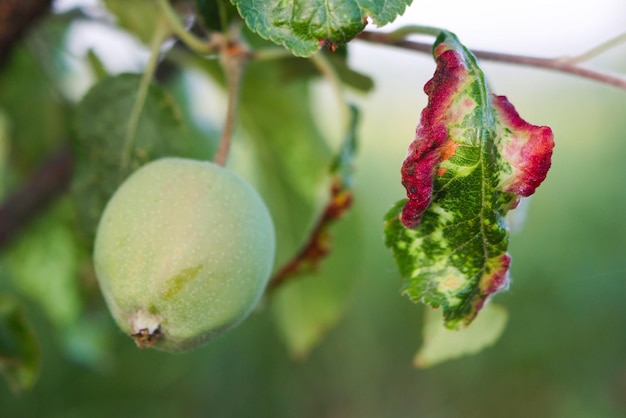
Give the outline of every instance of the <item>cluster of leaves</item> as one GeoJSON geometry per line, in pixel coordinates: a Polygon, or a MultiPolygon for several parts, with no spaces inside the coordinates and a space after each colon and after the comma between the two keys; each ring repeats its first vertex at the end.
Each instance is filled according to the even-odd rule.
{"type": "MultiPolygon", "coordinates": [[[[80,10],[49,16],[26,41],[18,45],[0,77],[0,191],[18,188],[44,157],[69,142],[76,166],[70,191],[40,214],[5,251],[0,266],[0,290],[17,296],[0,300],[0,365],[17,391],[29,388],[35,382],[39,362],[36,338],[16,298],[43,312],[69,359],[96,368],[111,360],[106,342],[115,338],[96,287],[90,257],[96,225],[108,198],[130,173],[147,162],[167,155],[209,160],[215,156],[222,115],[210,115],[199,122],[191,105],[195,97],[186,80],[193,74],[217,86],[227,87],[225,70],[215,58],[194,53],[179,42],[163,51],[154,82],[142,93],[142,74],[108,74],[107,59],[90,50],[83,60],[91,88],[76,101],[64,82],[71,71],[67,66],[66,41],[72,21],[99,19],[80,10]]],[[[345,139],[341,144],[326,137],[318,127],[311,104],[311,85],[321,75],[312,61],[303,58],[317,53],[343,85],[366,92],[374,85],[368,77],[348,68],[346,43],[363,30],[370,19],[381,26],[402,13],[410,0],[298,1],[196,0],[193,11],[184,10],[185,2],[174,2],[181,12],[200,17],[193,28],[208,35],[218,32],[232,37],[232,27],[245,25],[231,41],[245,45],[250,54],[239,94],[238,131],[228,164],[257,188],[272,213],[277,229],[277,272],[270,285],[271,305],[280,332],[293,356],[304,358],[341,316],[352,284],[359,243],[341,246],[320,264],[329,251],[329,227],[346,212],[352,202],[351,173],[356,144],[357,111],[346,104],[345,139]],[[263,51],[276,51],[286,52],[271,60],[254,60],[263,51]],[[283,280],[297,273],[298,280],[283,280]]],[[[444,33],[436,42],[437,73],[427,88],[430,99],[402,175],[410,200],[401,202],[387,215],[386,238],[407,281],[404,291],[413,299],[442,309],[448,327],[469,323],[491,294],[505,286],[509,259],[506,253],[507,235],[503,217],[520,196],[528,196],[545,176],[551,148],[548,132],[523,123],[505,100],[490,95],[474,57],[450,33],[444,33]],[[527,165],[528,158],[543,161],[543,172],[527,165]],[[517,162],[518,153],[530,155],[517,162]]],[[[121,28],[146,45],[154,40],[162,17],[152,0],[105,0],[106,7],[121,28]]],[[[474,344],[460,343],[466,353],[492,341],[503,327],[502,316],[496,313],[474,344]]],[[[430,348],[423,349],[419,364],[433,363],[431,350],[452,338],[431,324],[426,329],[430,348]]],[[[348,221],[337,240],[347,239],[358,234],[356,226],[348,221]]]]}

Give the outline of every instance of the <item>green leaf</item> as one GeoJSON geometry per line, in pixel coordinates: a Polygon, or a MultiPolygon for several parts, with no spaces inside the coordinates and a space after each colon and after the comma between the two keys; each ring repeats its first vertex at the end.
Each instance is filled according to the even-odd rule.
{"type": "Polygon", "coordinates": [[[166,156],[178,156],[189,157],[195,136],[191,136],[188,127],[184,124],[176,104],[164,90],[154,85],[150,86],[138,125],[128,172],[121,172],[120,162],[131,112],[140,82],[140,75],[124,74],[118,76],[104,79],[93,87],[78,105],[74,119],[74,130],[76,165],[76,173],[73,188],[79,220],[86,238],[91,242],[101,213],[109,198],[124,179],[133,171],[149,161],[166,156]]]}
{"type": "Polygon", "coordinates": [[[23,294],[36,302],[42,309],[50,321],[57,327],[66,327],[78,319],[82,306],[78,280],[79,249],[72,230],[73,222],[70,202],[66,199],[56,204],[54,208],[38,218],[27,228],[16,243],[10,247],[5,256],[8,268],[14,287],[23,294]]]}
{"type": "MultiPolygon", "coordinates": [[[[56,148],[64,139],[67,126],[64,105],[57,92],[46,70],[42,67],[31,49],[21,45],[13,50],[10,61],[0,74],[0,108],[8,118],[9,137],[12,156],[11,162],[14,167],[23,172],[30,172],[40,163],[41,157],[56,148]]],[[[47,65],[54,64],[52,59],[47,65]]]]}
{"type": "Polygon", "coordinates": [[[424,318],[423,337],[423,343],[415,357],[414,362],[415,366],[422,368],[431,367],[440,363],[466,355],[474,354],[494,344],[499,338],[503,332],[508,319],[508,314],[505,308],[489,303],[483,310],[480,316],[474,322],[472,326],[461,330],[450,330],[441,325],[442,315],[440,310],[428,309],[424,318]]]}
{"type": "Polygon", "coordinates": [[[297,56],[310,56],[318,50],[321,44],[342,44],[348,42],[364,29],[368,17],[380,26],[393,21],[410,4],[412,0],[309,0],[267,0],[263,1],[253,0],[231,0],[236,6],[250,29],[256,32],[262,37],[284,46],[297,56]]]}
{"type": "Polygon", "coordinates": [[[149,44],[154,34],[160,11],[154,0],[133,0],[132,4],[126,0],[104,0],[107,9],[116,16],[118,25],[123,28],[134,34],[145,44],[149,44]]]}
{"type": "Polygon", "coordinates": [[[403,292],[416,302],[421,301],[435,308],[442,307],[446,326],[455,329],[470,323],[490,296],[508,286],[510,257],[506,252],[509,238],[505,215],[518,204],[520,197],[530,196],[547,175],[554,143],[550,128],[532,125],[522,120],[505,97],[492,95],[488,90],[483,74],[471,52],[461,45],[453,34],[443,32],[433,47],[438,70],[424,88],[430,98],[402,168],[402,182],[407,190],[407,200],[400,201],[386,216],[386,245],[392,249],[401,274],[405,279],[403,292]]]}
{"type": "Polygon", "coordinates": [[[17,395],[32,388],[38,379],[40,368],[40,350],[35,334],[22,309],[16,301],[4,295],[0,295],[0,370],[7,380],[11,390],[17,395]]]}
{"type": "Polygon", "coordinates": [[[106,78],[110,75],[101,59],[93,49],[89,49],[87,52],[87,63],[94,77],[98,82],[106,78]]]}

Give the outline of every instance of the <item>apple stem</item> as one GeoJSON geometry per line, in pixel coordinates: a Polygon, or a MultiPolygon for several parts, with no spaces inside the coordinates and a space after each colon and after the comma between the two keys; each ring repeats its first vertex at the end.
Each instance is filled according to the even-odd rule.
{"type": "Polygon", "coordinates": [[[222,166],[226,164],[234,131],[239,103],[240,93],[245,65],[250,55],[248,49],[242,44],[225,37],[222,42],[219,57],[221,66],[226,76],[228,100],[226,117],[219,146],[214,158],[215,163],[222,166]]]}
{"type": "Polygon", "coordinates": [[[153,75],[157,66],[161,51],[161,46],[165,39],[169,36],[170,32],[166,22],[162,19],[160,19],[155,30],[151,44],[149,60],[144,70],[133,106],[129,117],[120,159],[120,176],[125,177],[128,173],[130,166],[134,146],[140,118],[144,107],[153,75]]]}

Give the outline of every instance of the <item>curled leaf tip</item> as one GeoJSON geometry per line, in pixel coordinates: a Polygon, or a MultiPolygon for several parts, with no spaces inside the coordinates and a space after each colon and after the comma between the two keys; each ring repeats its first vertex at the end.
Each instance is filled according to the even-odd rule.
{"type": "Polygon", "coordinates": [[[498,147],[503,159],[510,164],[512,170],[501,178],[501,185],[502,189],[522,197],[526,197],[532,195],[537,187],[544,181],[551,165],[551,158],[554,145],[553,134],[549,127],[533,125],[523,120],[505,96],[492,95],[492,104],[497,114],[498,119],[497,130],[497,136],[500,140],[498,147]]]}

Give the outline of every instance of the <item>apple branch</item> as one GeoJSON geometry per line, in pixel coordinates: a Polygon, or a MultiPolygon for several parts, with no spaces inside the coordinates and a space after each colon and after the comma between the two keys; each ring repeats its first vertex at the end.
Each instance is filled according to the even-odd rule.
{"type": "MultiPolygon", "coordinates": [[[[622,41],[622,35],[592,50],[592,54],[586,53],[572,59],[564,58],[546,58],[496,52],[483,50],[472,50],[473,54],[480,59],[491,61],[551,70],[574,75],[626,90],[626,76],[613,75],[602,71],[586,68],[579,65],[582,60],[590,58],[622,41]]],[[[367,42],[392,46],[404,49],[427,53],[432,53],[432,43],[419,42],[402,39],[398,40],[398,37],[387,33],[364,31],[358,35],[357,39],[367,42]]]]}
{"type": "Polygon", "coordinates": [[[44,210],[49,203],[66,192],[71,180],[73,169],[73,161],[69,146],[63,146],[41,164],[39,168],[28,181],[23,184],[20,188],[6,198],[0,207],[0,248],[6,246],[18,233],[21,229],[44,210]]]}

